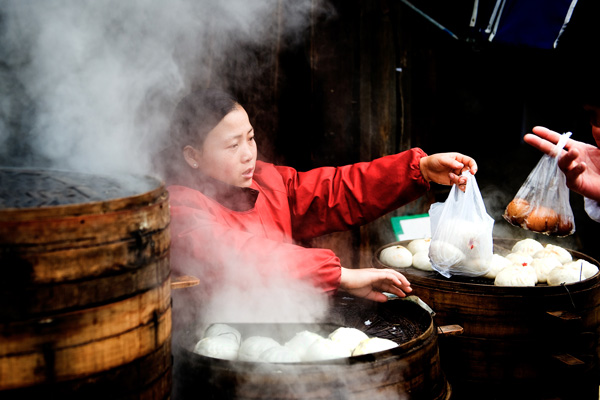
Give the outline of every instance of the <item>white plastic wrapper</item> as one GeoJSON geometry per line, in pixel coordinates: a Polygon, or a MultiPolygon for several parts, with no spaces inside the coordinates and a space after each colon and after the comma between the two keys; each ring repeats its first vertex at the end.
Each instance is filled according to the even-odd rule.
{"type": "Polygon", "coordinates": [[[467,170],[462,175],[467,177],[466,189],[464,193],[454,184],[445,203],[436,203],[432,205],[429,212],[431,225],[432,238],[429,251],[429,256],[433,269],[446,277],[454,275],[477,276],[485,275],[489,271],[493,253],[493,232],[494,219],[488,215],[480,192],[474,176],[467,170]]]}
{"type": "Polygon", "coordinates": [[[574,216],[569,201],[569,190],[566,184],[566,178],[564,174],[558,167],[559,155],[569,139],[571,131],[561,135],[552,156],[545,153],[522,185],[513,199],[507,206],[503,215],[504,219],[513,225],[535,232],[562,237],[573,234],[575,230],[574,216]]]}

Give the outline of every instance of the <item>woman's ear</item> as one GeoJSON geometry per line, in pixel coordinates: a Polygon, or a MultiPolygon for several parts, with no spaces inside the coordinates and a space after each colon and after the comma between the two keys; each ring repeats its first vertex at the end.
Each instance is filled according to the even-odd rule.
{"type": "Polygon", "coordinates": [[[192,146],[188,145],[184,147],[183,151],[183,155],[186,162],[193,168],[198,168],[197,156],[197,152],[192,146]]]}

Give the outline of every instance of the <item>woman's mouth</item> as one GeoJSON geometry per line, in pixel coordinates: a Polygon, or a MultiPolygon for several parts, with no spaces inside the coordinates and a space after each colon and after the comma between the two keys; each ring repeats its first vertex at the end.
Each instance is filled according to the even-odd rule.
{"type": "Polygon", "coordinates": [[[254,176],[253,175],[254,168],[250,168],[246,170],[242,173],[242,176],[246,179],[250,179],[254,176]]]}

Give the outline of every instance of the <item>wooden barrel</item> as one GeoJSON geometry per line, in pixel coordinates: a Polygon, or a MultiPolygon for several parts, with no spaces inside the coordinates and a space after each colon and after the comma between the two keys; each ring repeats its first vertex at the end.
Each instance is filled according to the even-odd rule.
{"type": "Polygon", "coordinates": [[[339,326],[353,327],[361,330],[371,337],[383,337],[396,341],[400,346],[386,351],[347,358],[314,362],[280,363],[266,363],[222,360],[195,354],[192,350],[197,340],[195,328],[190,328],[181,339],[182,347],[175,351],[175,368],[177,379],[173,384],[177,398],[230,399],[411,399],[435,400],[450,399],[451,389],[441,369],[438,347],[438,337],[430,314],[414,302],[406,300],[394,300],[381,304],[344,296],[336,305],[329,323],[313,324],[230,324],[238,329],[244,337],[256,335],[271,337],[283,344],[296,333],[305,330],[316,332],[325,337],[339,326]]]}
{"type": "MultiPolygon", "coordinates": [[[[534,287],[508,287],[494,286],[491,279],[454,276],[448,279],[435,272],[428,272],[409,267],[401,271],[411,282],[413,292],[435,311],[434,321],[440,325],[457,324],[463,327],[463,333],[459,336],[443,337],[440,341],[440,353],[443,366],[457,399],[497,399],[516,398],[539,399],[598,399],[600,371],[598,360],[600,353],[598,337],[600,333],[600,274],[580,282],[559,286],[539,284],[534,287]]],[[[494,238],[494,251],[499,254],[507,254],[517,240],[494,238]]],[[[381,247],[372,259],[375,266],[384,267],[379,258],[380,252],[386,247],[398,244],[407,246],[408,242],[397,242],[381,247]]],[[[583,259],[598,265],[597,261],[581,253],[569,249],[574,259],[583,259]]]]}
{"type": "Polygon", "coordinates": [[[168,194],[162,183],[153,178],[129,176],[110,177],[64,171],[2,168],[0,172],[0,264],[2,275],[0,282],[0,399],[12,399],[32,395],[38,397],[136,399],[144,398],[163,399],[170,397],[172,373],[170,268],[168,255],[170,247],[168,194]]]}

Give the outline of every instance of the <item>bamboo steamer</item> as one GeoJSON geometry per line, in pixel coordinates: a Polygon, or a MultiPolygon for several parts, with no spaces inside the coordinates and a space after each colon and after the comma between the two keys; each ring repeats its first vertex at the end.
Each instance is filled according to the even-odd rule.
{"type": "MultiPolygon", "coordinates": [[[[598,339],[600,332],[600,274],[576,283],[559,286],[539,284],[534,287],[502,287],[493,285],[493,280],[455,276],[446,278],[436,272],[426,272],[411,267],[401,270],[411,283],[414,293],[435,311],[434,321],[439,325],[458,324],[464,328],[460,336],[443,337],[440,341],[440,351],[443,367],[458,399],[495,399],[516,398],[539,399],[597,399],[600,374],[598,359],[600,354],[598,339]]],[[[494,253],[508,254],[517,240],[494,238],[494,253]]],[[[377,267],[386,267],[378,258],[384,248],[398,244],[406,246],[408,241],[388,244],[377,250],[372,263],[377,267]]],[[[597,261],[577,251],[569,250],[574,259],[584,259],[598,266],[597,261]]]]}
{"type": "Polygon", "coordinates": [[[269,363],[220,360],[193,353],[192,349],[198,339],[195,335],[196,329],[191,327],[187,332],[181,332],[182,339],[174,341],[182,344],[176,351],[174,392],[177,398],[232,399],[420,399],[436,400],[451,399],[452,391],[441,368],[438,347],[438,336],[429,313],[414,302],[402,300],[395,300],[379,304],[351,297],[340,299],[348,313],[340,318],[332,317],[329,323],[315,324],[230,324],[242,332],[242,338],[255,335],[271,337],[283,344],[296,333],[306,329],[325,337],[339,326],[348,326],[363,330],[370,337],[378,336],[390,338],[389,333],[399,335],[394,339],[400,346],[386,351],[347,358],[310,362],[280,363],[269,363]]]}
{"type": "Polygon", "coordinates": [[[172,368],[171,339],[171,305],[169,253],[170,244],[168,195],[162,183],[150,177],[123,176],[116,178],[65,171],[12,169],[0,169],[0,263],[3,277],[0,281],[0,398],[22,398],[27,395],[72,398],[146,398],[161,399],[170,397],[172,368]]]}

